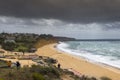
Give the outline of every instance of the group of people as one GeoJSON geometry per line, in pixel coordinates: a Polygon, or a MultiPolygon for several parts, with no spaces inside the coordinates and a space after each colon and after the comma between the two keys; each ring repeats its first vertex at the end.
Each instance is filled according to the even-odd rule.
{"type": "MultiPolygon", "coordinates": [[[[11,68],[11,67],[15,67],[15,65],[17,69],[19,69],[21,65],[19,61],[16,61],[16,63],[12,63],[12,61],[7,61],[7,66],[11,68]]],[[[58,62],[57,66],[60,70],[61,67],[61,64],[59,63],[58,62]]]]}
{"type": "Polygon", "coordinates": [[[16,63],[12,63],[11,61],[7,61],[7,65],[8,67],[12,67],[16,66],[17,69],[19,69],[21,65],[19,61],[16,61],[16,63]]]}

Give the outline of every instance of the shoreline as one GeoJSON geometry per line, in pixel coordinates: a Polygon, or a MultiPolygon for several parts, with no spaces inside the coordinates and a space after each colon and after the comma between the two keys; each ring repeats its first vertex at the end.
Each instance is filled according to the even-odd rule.
{"type": "Polygon", "coordinates": [[[79,59],[81,59],[88,62],[105,68],[107,67],[107,69],[111,70],[117,72],[115,73],[120,73],[120,68],[107,64],[104,63],[91,60],[82,56],[78,56],[70,53],[68,52],[63,51],[57,48],[57,44],[58,45],[57,43],[54,47],[58,52],[64,53],[75,57],[79,59]],[[113,69],[114,69],[115,70],[113,70],[113,69]]]}
{"type": "Polygon", "coordinates": [[[112,67],[106,66],[107,65],[102,66],[102,65],[90,62],[89,62],[86,60],[79,57],[77,57],[73,55],[66,52],[59,51],[59,50],[54,47],[58,44],[56,43],[54,44],[52,44],[46,45],[38,49],[36,53],[37,54],[40,56],[47,56],[58,60],[58,63],[60,63],[62,68],[65,69],[71,69],[71,68],[77,71],[82,74],[95,77],[98,78],[103,77],[103,76],[111,78],[113,80],[119,80],[120,78],[120,70],[117,69],[112,67]]]}

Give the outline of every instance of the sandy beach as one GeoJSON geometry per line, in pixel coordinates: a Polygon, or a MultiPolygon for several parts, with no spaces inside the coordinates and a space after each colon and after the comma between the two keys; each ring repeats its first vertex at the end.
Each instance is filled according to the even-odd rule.
{"type": "Polygon", "coordinates": [[[99,78],[103,76],[105,76],[111,78],[113,80],[120,80],[120,70],[117,69],[112,67],[100,65],[99,64],[91,63],[85,60],[72,55],[68,54],[64,52],[62,52],[56,49],[55,46],[56,45],[58,44],[49,44],[51,45],[47,45],[42,47],[37,50],[36,54],[38,54],[40,56],[47,56],[58,60],[58,63],[60,63],[62,68],[65,69],[71,69],[78,72],[78,73],[83,74],[90,76],[93,76],[99,78]]]}
{"type": "MultiPolygon", "coordinates": [[[[68,53],[57,50],[55,47],[57,44],[48,44],[50,45],[46,45],[38,49],[35,53],[40,56],[45,56],[53,58],[57,60],[59,64],[60,63],[61,64],[61,68],[65,69],[69,69],[76,72],[77,73],[81,75],[93,76],[97,78],[99,78],[103,76],[105,76],[111,78],[113,80],[120,80],[120,70],[109,66],[99,64],[91,63],[87,61],[86,60],[76,56],[68,54],[68,53]]],[[[21,66],[29,65],[30,66],[34,64],[38,65],[36,64],[38,63],[31,61],[33,60],[24,60],[12,59],[0,58],[7,61],[11,60],[10,61],[14,62],[19,61],[21,64],[21,66]]],[[[9,55],[12,53],[5,52],[5,55],[9,55]]]]}

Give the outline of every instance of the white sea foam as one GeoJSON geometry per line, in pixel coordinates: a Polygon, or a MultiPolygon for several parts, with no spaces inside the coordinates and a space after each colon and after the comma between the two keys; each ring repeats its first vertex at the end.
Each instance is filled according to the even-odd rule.
{"type": "MultiPolygon", "coordinates": [[[[78,46],[77,44],[77,48],[74,49],[70,48],[71,46],[69,43],[65,42],[59,42],[61,43],[57,45],[57,48],[62,51],[66,52],[73,55],[79,56],[86,59],[87,60],[89,60],[91,62],[95,62],[104,64],[112,66],[120,69],[120,58],[117,58],[114,56],[109,55],[109,50],[108,52],[106,51],[108,54],[107,56],[106,53],[102,52],[101,53],[103,54],[93,54],[92,51],[88,50],[90,51],[85,50],[86,48],[84,49],[83,47],[82,49],[78,48],[78,46]]],[[[111,52],[114,52],[116,50],[114,49],[110,49],[111,52]]],[[[95,53],[99,53],[101,52],[96,50],[98,49],[93,49],[97,52],[95,53]]],[[[85,43],[87,46],[89,46],[89,44],[85,43]]],[[[92,48],[92,46],[90,46],[91,50],[92,48]]],[[[97,45],[96,48],[98,48],[97,45]]],[[[73,42],[72,45],[74,44],[73,42]]],[[[102,44],[101,42],[100,44],[102,44]]],[[[108,44],[110,44],[109,42],[108,44]]],[[[88,47],[86,47],[88,48],[90,48],[88,47]]],[[[101,48],[100,50],[102,50],[101,48]]]]}

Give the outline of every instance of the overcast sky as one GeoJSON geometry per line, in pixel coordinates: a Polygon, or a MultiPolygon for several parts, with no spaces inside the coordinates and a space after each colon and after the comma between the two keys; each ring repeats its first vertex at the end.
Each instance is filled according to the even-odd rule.
{"type": "Polygon", "coordinates": [[[91,39],[96,38],[119,38],[120,40],[120,0],[0,0],[0,32],[15,32],[36,33],[40,34],[42,33],[51,34],[55,35],[72,37],[79,38],[93,38],[91,39]]]}

